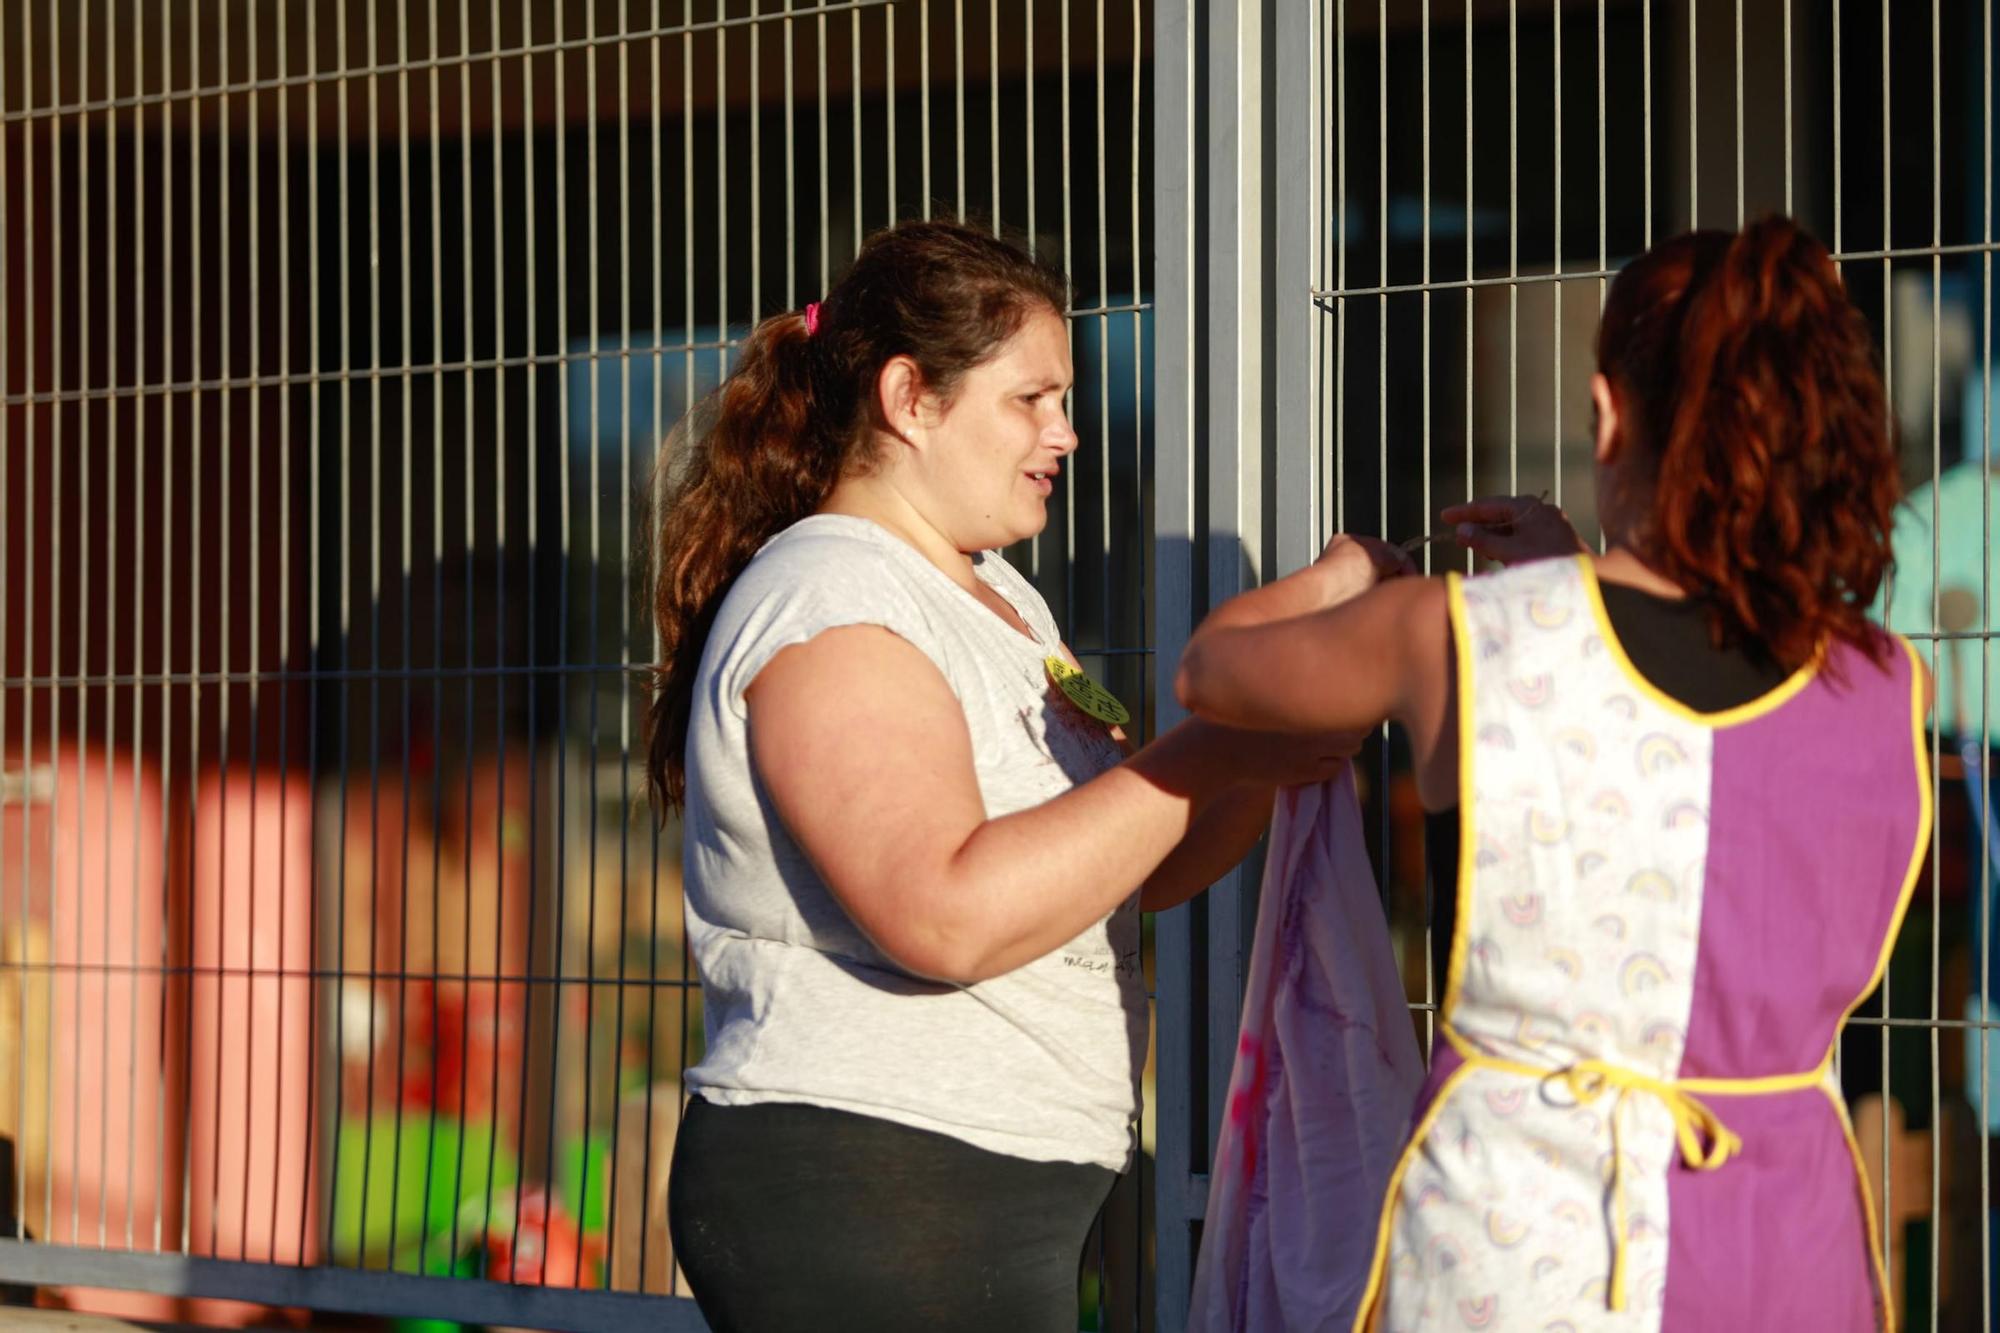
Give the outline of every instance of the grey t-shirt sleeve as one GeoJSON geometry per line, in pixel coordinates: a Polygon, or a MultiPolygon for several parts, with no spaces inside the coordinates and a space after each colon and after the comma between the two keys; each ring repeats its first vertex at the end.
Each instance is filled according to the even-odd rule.
{"type": "Polygon", "coordinates": [[[896,567],[890,554],[868,541],[835,532],[794,539],[775,545],[744,571],[711,632],[711,651],[717,652],[715,683],[726,706],[739,718],[746,716],[744,694],[771,659],[785,648],[807,642],[830,629],[861,625],[883,627],[922,651],[943,671],[940,650],[925,611],[907,587],[908,573],[896,567]]]}

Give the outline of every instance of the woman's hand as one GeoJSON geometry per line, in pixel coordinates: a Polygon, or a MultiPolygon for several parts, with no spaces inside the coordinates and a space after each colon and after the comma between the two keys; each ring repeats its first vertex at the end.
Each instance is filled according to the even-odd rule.
{"type": "Polygon", "coordinates": [[[1199,729],[1201,743],[1219,767],[1226,769],[1239,784],[1271,788],[1311,785],[1332,779],[1361,747],[1369,731],[1322,731],[1306,733],[1246,730],[1197,719],[1187,721],[1181,726],[1199,729]]]}
{"type": "Polygon", "coordinates": [[[1522,496],[1486,497],[1442,510],[1441,521],[1455,526],[1457,542],[1464,548],[1505,566],[1547,558],[1574,555],[1586,549],[1562,510],[1538,497],[1522,496]]]}
{"type": "Polygon", "coordinates": [[[1407,551],[1374,537],[1341,533],[1333,535],[1312,568],[1322,585],[1325,606],[1337,605],[1363,593],[1380,582],[1417,571],[1407,551]]]}

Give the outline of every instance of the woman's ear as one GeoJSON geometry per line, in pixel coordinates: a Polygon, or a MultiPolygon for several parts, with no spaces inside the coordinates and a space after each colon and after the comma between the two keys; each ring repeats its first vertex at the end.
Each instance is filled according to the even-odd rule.
{"type": "Polygon", "coordinates": [[[1608,378],[1600,372],[1592,375],[1591,386],[1595,423],[1594,458],[1599,465],[1611,463],[1621,449],[1622,441],[1618,430],[1619,415],[1614,395],[1608,378]]]}
{"type": "Polygon", "coordinates": [[[908,445],[922,447],[927,394],[920,369],[910,356],[899,355],[890,358],[880,370],[876,387],[878,412],[887,431],[908,445]]]}

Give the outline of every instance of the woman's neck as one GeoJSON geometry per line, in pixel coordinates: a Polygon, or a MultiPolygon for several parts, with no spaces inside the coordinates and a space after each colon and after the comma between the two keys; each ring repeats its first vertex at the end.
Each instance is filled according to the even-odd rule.
{"type": "Polygon", "coordinates": [[[887,477],[878,473],[845,479],[838,483],[816,512],[857,517],[870,521],[911,546],[960,585],[977,594],[980,587],[970,556],[957,548],[887,477]]]}
{"type": "Polygon", "coordinates": [[[1685,599],[1686,591],[1651,568],[1627,546],[1615,544],[1603,555],[1594,559],[1595,570],[1602,581],[1630,587],[1662,598],[1685,599]]]}

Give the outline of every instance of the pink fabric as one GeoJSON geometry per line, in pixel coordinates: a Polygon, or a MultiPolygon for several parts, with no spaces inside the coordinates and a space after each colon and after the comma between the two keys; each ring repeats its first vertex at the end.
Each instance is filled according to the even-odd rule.
{"type": "Polygon", "coordinates": [[[1367,1281],[1382,1201],[1407,1132],[1424,1071],[1366,847],[1351,772],[1333,782],[1280,793],[1275,814],[1227,1110],[1215,1151],[1188,1326],[1190,1333],[1315,1333],[1350,1328],[1367,1281]]]}

